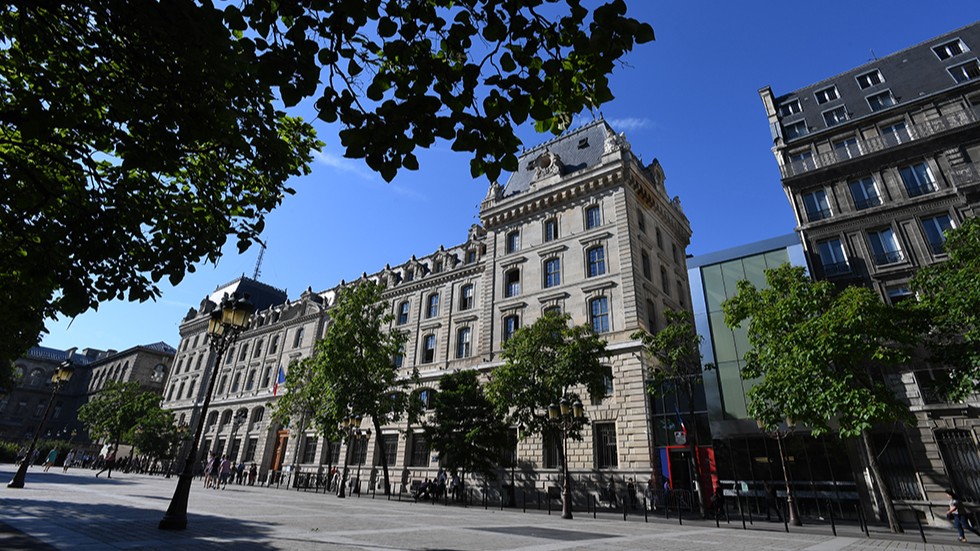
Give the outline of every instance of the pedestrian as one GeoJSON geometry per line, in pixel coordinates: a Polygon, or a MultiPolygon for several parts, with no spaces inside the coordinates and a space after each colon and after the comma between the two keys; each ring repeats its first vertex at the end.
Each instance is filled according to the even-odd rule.
{"type": "Polygon", "coordinates": [[[236,470],[236,485],[242,485],[244,480],[245,474],[245,465],[243,461],[237,465],[236,470]]]}
{"type": "Polygon", "coordinates": [[[257,465],[253,462],[249,468],[248,477],[249,478],[248,485],[253,487],[257,478],[257,465]]]}
{"type": "Polygon", "coordinates": [[[225,454],[223,455],[220,463],[220,481],[221,489],[225,489],[227,485],[228,480],[231,476],[232,470],[232,464],[225,454]]]}
{"type": "Polygon", "coordinates": [[[450,483],[451,497],[454,502],[459,501],[460,487],[460,479],[457,472],[453,472],[450,483]]]}
{"type": "Polygon", "coordinates": [[[710,500],[711,510],[713,513],[716,520],[721,518],[723,516],[725,507],[724,500],[724,494],[720,487],[716,486],[710,500]]]}
{"type": "Polygon", "coordinates": [[[43,472],[48,472],[51,467],[56,461],[58,456],[58,452],[57,448],[52,448],[47,455],[45,462],[43,466],[43,472]]]}
{"type": "Polygon", "coordinates": [[[615,480],[611,477],[608,483],[607,488],[608,500],[610,507],[615,508],[618,504],[616,493],[615,480]]]}
{"type": "Polygon", "coordinates": [[[771,521],[770,509],[775,511],[777,517],[781,523],[783,520],[782,514],[779,507],[776,489],[769,481],[764,481],[763,489],[766,509],[766,520],[771,521]]]}
{"type": "Polygon", "coordinates": [[[658,485],[654,476],[651,476],[648,480],[646,490],[647,498],[650,504],[650,509],[653,511],[657,511],[658,507],[659,499],[658,485]]]}
{"type": "Polygon", "coordinates": [[[959,541],[966,543],[967,541],[965,534],[964,528],[969,530],[980,537],[980,531],[974,526],[970,524],[968,512],[961,502],[958,496],[951,489],[946,491],[946,494],[949,498],[949,508],[946,514],[946,518],[952,521],[958,533],[959,541]]]}
{"type": "Polygon", "coordinates": [[[107,454],[104,459],[103,468],[95,475],[97,479],[101,473],[108,471],[107,478],[111,478],[111,472],[115,466],[116,460],[116,450],[110,447],[107,454]]]}
{"type": "Polygon", "coordinates": [[[219,475],[220,461],[215,453],[211,452],[208,460],[204,468],[204,488],[217,488],[218,476],[219,475]]]}
{"type": "Polygon", "coordinates": [[[627,482],[627,495],[631,508],[635,509],[637,505],[637,501],[636,490],[634,479],[630,477],[627,482]]]}
{"type": "Polygon", "coordinates": [[[68,472],[69,467],[71,466],[75,459],[76,453],[74,449],[69,451],[64,460],[63,468],[63,472],[68,472]]]}

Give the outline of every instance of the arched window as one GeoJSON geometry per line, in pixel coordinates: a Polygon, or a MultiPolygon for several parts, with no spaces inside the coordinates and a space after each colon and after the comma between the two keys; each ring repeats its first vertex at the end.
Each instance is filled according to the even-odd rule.
{"type": "Polygon", "coordinates": [[[254,387],[256,371],[253,368],[249,373],[246,379],[245,390],[249,391],[253,390],[254,387]]]}
{"type": "Polygon", "coordinates": [[[456,358],[465,358],[470,356],[472,351],[471,340],[471,329],[468,327],[462,327],[457,332],[457,345],[456,358]]]}
{"type": "Polygon", "coordinates": [[[474,285],[470,284],[466,284],[461,288],[459,310],[466,310],[471,309],[474,305],[474,285]]]}
{"type": "Polygon", "coordinates": [[[209,429],[216,424],[218,417],[218,411],[213,411],[209,413],[206,424],[209,429]]]}
{"type": "Polygon", "coordinates": [[[232,410],[228,409],[221,413],[221,420],[220,424],[222,427],[226,425],[231,421],[232,415],[232,410]]]}
{"type": "Polygon", "coordinates": [[[439,297],[438,293],[434,293],[429,295],[427,299],[426,314],[426,318],[433,318],[438,316],[439,310],[439,297]]]}
{"type": "Polygon", "coordinates": [[[251,419],[251,423],[255,423],[263,421],[265,408],[263,407],[256,407],[252,412],[251,419]]]}
{"type": "Polygon", "coordinates": [[[557,258],[549,258],[544,263],[544,287],[547,288],[558,286],[561,282],[560,267],[560,260],[557,258]]]}
{"type": "Polygon", "coordinates": [[[31,371],[28,384],[31,386],[41,386],[45,380],[45,376],[43,370],[36,368],[31,371]]]}
{"type": "Polygon", "coordinates": [[[506,272],[505,277],[505,282],[504,297],[512,297],[517,296],[521,293],[520,277],[520,273],[519,269],[515,268],[506,272]]]}

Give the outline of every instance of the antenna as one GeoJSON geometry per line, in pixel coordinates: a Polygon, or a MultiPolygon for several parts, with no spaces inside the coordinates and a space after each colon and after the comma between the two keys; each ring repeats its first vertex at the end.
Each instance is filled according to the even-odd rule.
{"type": "Polygon", "coordinates": [[[878,58],[873,49],[870,49],[871,59],[871,60],[876,61],[878,60],[878,58]]]}
{"type": "Polygon", "coordinates": [[[266,248],[266,244],[261,244],[261,247],[254,270],[253,275],[253,279],[257,281],[261,273],[261,267],[264,255],[264,252],[266,248]]]}

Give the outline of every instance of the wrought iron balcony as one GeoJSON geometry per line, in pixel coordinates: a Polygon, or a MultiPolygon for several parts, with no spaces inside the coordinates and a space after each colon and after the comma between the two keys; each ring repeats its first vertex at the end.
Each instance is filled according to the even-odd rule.
{"type": "Polygon", "coordinates": [[[851,273],[851,267],[847,261],[827,264],[823,264],[824,275],[828,277],[851,273]]]}
{"type": "Polygon", "coordinates": [[[862,199],[855,199],[855,207],[857,210],[861,210],[881,205],[882,201],[880,197],[876,196],[862,199]]]}
{"type": "Polygon", "coordinates": [[[807,220],[810,222],[814,222],[828,218],[832,215],[831,211],[828,207],[824,209],[814,210],[806,210],[807,220]]]}
{"type": "Polygon", "coordinates": [[[903,255],[901,251],[888,251],[890,252],[876,253],[872,255],[876,266],[880,266],[898,263],[903,261],[904,259],[903,255]]]}
{"type": "Polygon", "coordinates": [[[889,149],[908,142],[927,138],[931,136],[977,122],[976,115],[970,111],[963,110],[944,115],[932,120],[910,125],[904,130],[857,141],[857,147],[850,147],[843,149],[826,152],[813,157],[785,163],[781,168],[781,174],[784,179],[800,175],[817,169],[831,166],[841,162],[889,149]]]}

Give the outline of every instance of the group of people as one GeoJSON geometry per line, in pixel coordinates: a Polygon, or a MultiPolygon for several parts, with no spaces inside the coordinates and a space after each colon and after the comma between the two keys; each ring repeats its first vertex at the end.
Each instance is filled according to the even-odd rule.
{"type": "Polygon", "coordinates": [[[454,473],[450,477],[444,469],[440,469],[434,481],[427,478],[418,486],[413,496],[415,500],[429,500],[436,501],[447,495],[447,488],[453,501],[460,500],[461,484],[458,474],[454,473]]]}
{"type": "Polygon", "coordinates": [[[225,489],[229,481],[233,481],[237,485],[247,484],[251,486],[255,484],[258,472],[257,465],[253,462],[247,470],[244,462],[240,462],[236,467],[226,455],[221,455],[219,459],[217,454],[212,452],[203,469],[204,487],[214,489],[225,489]]]}

